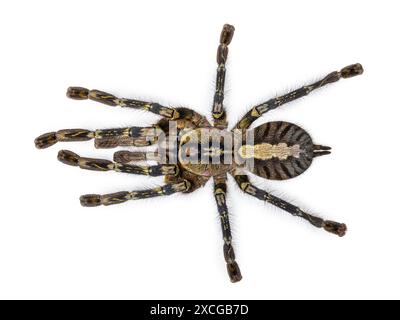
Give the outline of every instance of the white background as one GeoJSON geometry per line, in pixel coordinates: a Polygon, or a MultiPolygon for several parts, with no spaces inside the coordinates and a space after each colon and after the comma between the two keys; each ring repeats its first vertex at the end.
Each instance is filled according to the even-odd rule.
{"type": "Polygon", "coordinates": [[[33,1],[5,1],[0,4],[1,172],[0,239],[0,298],[119,298],[126,299],[159,298],[175,299],[190,298],[249,298],[264,299],[293,298],[400,298],[399,213],[398,199],[399,154],[399,6],[397,1],[330,1],[244,1],[239,4],[232,1],[46,1],[33,1]],[[291,181],[275,182],[255,180],[256,184],[321,216],[346,223],[350,231],[342,239],[311,226],[302,220],[241,193],[230,179],[229,204],[236,250],[243,277],[241,283],[231,284],[226,273],[218,214],[212,194],[212,183],[192,194],[137,201],[109,207],[82,208],[77,200],[81,194],[139,189],[160,184],[162,180],[111,172],[92,172],[66,166],[55,160],[59,149],[70,149],[81,155],[111,159],[114,150],[96,150],[91,142],[58,144],[46,150],[37,150],[32,143],[35,137],[45,132],[66,128],[104,128],[152,124],[158,117],[143,112],[113,108],[90,101],[73,101],[65,97],[66,87],[73,85],[106,90],[119,96],[153,100],[167,105],[188,106],[209,116],[212,100],[216,65],[215,58],[220,30],[224,23],[232,23],[236,29],[229,56],[226,102],[231,125],[252,105],[312,81],[352,63],[361,62],[366,70],[362,76],[335,83],[268,114],[258,121],[285,120],[299,124],[311,134],[315,142],[332,146],[332,155],[318,158],[306,173],[291,181]]]}

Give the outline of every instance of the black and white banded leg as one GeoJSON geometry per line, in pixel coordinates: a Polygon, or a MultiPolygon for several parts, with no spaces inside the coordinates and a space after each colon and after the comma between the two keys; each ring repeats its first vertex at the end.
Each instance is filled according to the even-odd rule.
{"type": "Polygon", "coordinates": [[[175,108],[167,107],[161,105],[157,103],[143,101],[134,99],[120,98],[108,93],[98,90],[91,90],[81,87],[69,87],[67,91],[67,97],[77,100],[83,100],[88,99],[102,103],[111,106],[115,106],[126,107],[136,109],[145,110],[156,114],[169,119],[179,119],[179,112],[175,108]]]}
{"type": "Polygon", "coordinates": [[[226,67],[226,63],[228,55],[228,47],[233,37],[235,28],[231,25],[225,24],[221,33],[220,38],[220,43],[217,52],[217,62],[218,66],[217,70],[216,83],[214,98],[213,102],[212,115],[214,122],[214,126],[223,129],[227,127],[226,112],[223,103],[224,97],[225,83],[226,67]]]}
{"type": "Polygon", "coordinates": [[[156,143],[163,134],[162,130],[158,126],[145,127],[133,127],[104,129],[100,129],[93,131],[86,129],[65,129],[54,132],[49,132],[41,135],[35,139],[35,146],[40,149],[48,148],[58,142],[67,142],[88,141],[95,138],[95,148],[111,148],[119,146],[135,146],[139,147],[148,146],[156,143]]]}
{"type": "Polygon", "coordinates": [[[134,174],[153,176],[165,176],[163,175],[177,176],[179,172],[179,167],[174,164],[161,164],[150,166],[143,166],[113,162],[105,159],[100,159],[81,157],[73,152],[68,150],[60,150],[58,154],[58,160],[65,164],[73,166],[77,166],[83,169],[89,170],[100,171],[113,171],[134,174]]]}
{"type": "Polygon", "coordinates": [[[227,271],[230,278],[231,282],[239,282],[242,278],[240,269],[235,259],[235,255],[234,250],[232,244],[232,238],[230,224],[229,219],[229,215],[226,202],[227,183],[226,175],[220,177],[214,177],[214,193],[220,218],[223,237],[224,243],[223,247],[224,257],[227,264],[227,271]]]}
{"type": "Polygon", "coordinates": [[[357,63],[357,64],[350,65],[345,67],[339,71],[335,71],[329,74],[322,79],[312,84],[304,86],[287,94],[274,98],[255,106],[243,116],[243,118],[236,124],[235,129],[245,129],[249,128],[252,123],[260,117],[267,112],[276,108],[284,104],[305,96],[314,90],[322,87],[330,83],[338,81],[342,78],[348,78],[359,75],[363,74],[363,69],[361,64],[357,63]]]}
{"type": "Polygon", "coordinates": [[[114,193],[101,195],[97,194],[92,194],[82,195],[80,198],[81,205],[87,207],[91,207],[103,205],[108,206],[108,205],[117,204],[125,202],[129,200],[134,200],[143,199],[161,196],[171,195],[171,194],[184,192],[189,190],[190,184],[187,180],[183,180],[179,182],[166,184],[162,186],[150,189],[134,191],[122,191],[114,193]]]}
{"type": "Polygon", "coordinates": [[[234,176],[234,178],[241,190],[248,194],[261,200],[266,201],[288,212],[294,216],[300,217],[308,221],[309,223],[318,228],[322,228],[327,231],[331,233],[335,234],[341,237],[345,235],[347,228],[345,224],[323,219],[312,215],[304,211],[298,207],[291,204],[286,201],[279,198],[263,190],[262,190],[251,184],[247,175],[239,174],[234,176]]]}

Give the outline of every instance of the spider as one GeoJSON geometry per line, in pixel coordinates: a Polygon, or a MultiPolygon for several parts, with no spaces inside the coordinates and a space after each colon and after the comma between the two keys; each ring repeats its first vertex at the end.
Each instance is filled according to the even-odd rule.
{"type": "Polygon", "coordinates": [[[66,129],[43,134],[35,139],[35,144],[38,149],[46,148],[60,141],[84,141],[94,139],[96,148],[113,148],[119,146],[129,146],[142,147],[157,144],[157,152],[121,150],[114,153],[114,161],[82,157],[68,150],[59,151],[58,160],[66,164],[88,170],[105,171],[113,170],[119,172],[152,176],[164,176],[164,185],[151,189],[131,191],[122,191],[110,194],[87,194],[80,197],[80,205],[88,207],[117,204],[132,200],[170,195],[176,193],[190,193],[205,185],[211,177],[214,184],[214,194],[219,214],[223,238],[223,252],[229,277],[232,283],[242,280],[241,271],[236,261],[232,241],[232,237],[226,200],[227,186],[227,175],[230,174],[244,193],[276,206],[295,216],[303,218],[314,226],[343,237],[347,229],[345,224],[323,219],[315,216],[253,185],[246,173],[250,172],[265,179],[282,180],[293,178],[304,172],[316,157],[329,154],[330,147],[314,144],[309,134],[297,125],[282,121],[268,122],[250,130],[251,124],[267,112],[289,102],[307,95],[314,90],[343,78],[349,78],[364,73],[361,64],[354,64],[328,74],[320,80],[252,107],[231,130],[227,129],[228,125],[224,105],[224,89],[228,48],[235,31],[233,25],[225,24],[221,32],[216,60],[218,65],[215,92],[212,108],[213,125],[202,115],[188,108],[165,107],[157,103],[117,97],[105,92],[78,87],[69,87],[66,94],[70,98],[79,100],[90,99],[111,106],[117,106],[150,111],[162,117],[156,124],[148,127],[136,127],[105,129],[92,131],[85,129],[66,129]],[[147,161],[156,161],[157,165],[139,164],[147,161]]]}

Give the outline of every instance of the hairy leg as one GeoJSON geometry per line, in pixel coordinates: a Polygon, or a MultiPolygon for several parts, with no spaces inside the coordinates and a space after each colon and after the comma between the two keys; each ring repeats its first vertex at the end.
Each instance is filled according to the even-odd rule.
{"type": "Polygon", "coordinates": [[[344,236],[347,229],[345,224],[327,220],[317,217],[305,212],[299,208],[263,190],[262,190],[251,184],[247,175],[234,175],[234,177],[241,190],[248,194],[261,200],[266,201],[288,212],[294,216],[298,216],[306,220],[314,226],[318,228],[323,228],[327,231],[331,233],[335,234],[341,237],[344,236]]]}
{"type": "Polygon", "coordinates": [[[85,88],[79,87],[69,87],[67,91],[67,97],[77,100],[83,100],[88,99],[102,103],[111,106],[117,106],[143,110],[149,111],[156,114],[169,119],[175,119],[179,118],[179,112],[175,108],[167,107],[161,105],[157,103],[149,102],[142,101],[133,99],[119,98],[111,94],[102,91],[96,90],[90,90],[85,88]]]}
{"type": "Polygon", "coordinates": [[[161,176],[168,175],[177,176],[179,172],[179,168],[177,165],[169,164],[162,164],[151,166],[143,166],[127,164],[117,163],[104,159],[98,159],[81,157],[73,152],[66,150],[61,150],[58,154],[58,160],[65,164],[73,166],[78,166],[83,169],[89,170],[100,171],[114,171],[134,174],[154,176],[161,176]]]}
{"type": "Polygon", "coordinates": [[[91,207],[102,205],[108,205],[117,204],[125,202],[129,200],[134,200],[150,198],[154,197],[170,195],[175,193],[184,192],[190,188],[190,184],[187,180],[183,180],[180,182],[166,184],[162,186],[150,189],[134,191],[122,191],[110,194],[98,195],[100,194],[89,194],[80,196],[80,201],[82,206],[91,207]]]}
{"type": "Polygon", "coordinates": [[[127,164],[130,163],[145,161],[154,161],[158,162],[161,161],[161,158],[157,151],[153,152],[136,151],[132,151],[122,150],[114,153],[113,158],[115,162],[127,164]]]}
{"type": "Polygon", "coordinates": [[[164,135],[163,131],[156,125],[148,127],[134,127],[111,129],[104,129],[95,131],[95,148],[114,148],[120,146],[131,146],[140,147],[149,146],[156,143],[160,137],[164,135]]]}
{"type": "Polygon", "coordinates": [[[217,51],[217,64],[218,64],[216,80],[216,85],[213,104],[212,112],[212,116],[214,121],[214,126],[221,128],[227,128],[226,113],[223,104],[224,97],[226,68],[225,66],[228,55],[228,46],[233,38],[234,30],[235,30],[233,26],[225,24],[221,33],[220,38],[220,44],[217,51]]]}
{"type": "Polygon", "coordinates": [[[162,133],[162,130],[155,125],[150,127],[132,127],[124,128],[102,129],[93,131],[85,129],[65,129],[54,132],[45,133],[35,139],[35,144],[37,148],[41,149],[49,147],[58,142],[89,141],[87,140],[95,139],[95,144],[96,148],[108,148],[127,145],[141,147],[150,145],[156,143],[159,137],[162,133]]]}
{"type": "Polygon", "coordinates": [[[232,244],[232,238],[230,224],[229,219],[229,215],[226,202],[227,182],[226,175],[219,177],[214,177],[214,194],[216,201],[221,222],[222,231],[224,243],[223,249],[224,255],[225,260],[227,264],[227,269],[231,282],[239,282],[242,278],[240,269],[235,259],[235,255],[234,250],[232,244]]]}
{"type": "Polygon", "coordinates": [[[314,90],[326,85],[337,81],[342,78],[348,78],[359,75],[363,74],[363,69],[361,64],[356,64],[350,65],[338,71],[333,72],[329,74],[322,79],[312,84],[304,86],[296,90],[282,96],[272,99],[253,107],[250,111],[248,111],[242,119],[236,124],[235,129],[245,129],[249,128],[252,123],[260,117],[267,112],[276,108],[284,104],[307,95],[314,90]]]}

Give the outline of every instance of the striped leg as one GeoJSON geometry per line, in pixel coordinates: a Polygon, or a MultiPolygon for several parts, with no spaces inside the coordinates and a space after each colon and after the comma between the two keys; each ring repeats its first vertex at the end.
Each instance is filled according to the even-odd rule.
{"type": "Polygon", "coordinates": [[[137,147],[147,146],[156,143],[158,139],[163,133],[161,129],[156,126],[152,126],[150,127],[134,127],[124,128],[104,129],[93,131],[85,129],[67,129],[46,133],[40,136],[35,139],[35,144],[37,148],[41,149],[49,147],[58,142],[87,141],[95,138],[95,148],[110,148],[120,146],[139,146],[137,147]]]}
{"type": "Polygon", "coordinates": [[[334,221],[324,220],[322,218],[316,217],[310,214],[305,212],[299,208],[265,191],[258,188],[251,184],[247,175],[235,175],[234,177],[241,190],[248,194],[257,198],[261,200],[266,201],[288,212],[294,216],[300,217],[306,220],[314,226],[318,228],[323,228],[327,231],[331,233],[335,234],[341,237],[344,236],[347,229],[345,224],[339,223],[334,221]]]}
{"type": "Polygon", "coordinates": [[[43,134],[36,138],[34,141],[37,148],[42,149],[47,148],[51,146],[60,141],[87,141],[95,138],[95,132],[89,130],[83,129],[66,129],[64,130],[60,130],[56,132],[51,132],[43,134]]]}
{"type": "Polygon", "coordinates": [[[133,99],[119,98],[111,94],[102,91],[96,90],[90,90],[85,88],[79,87],[69,87],[67,91],[67,97],[78,100],[82,100],[89,99],[111,106],[116,106],[125,107],[144,110],[149,111],[156,114],[169,119],[175,119],[179,118],[179,113],[176,109],[168,107],[163,106],[157,103],[147,102],[133,99]]]}
{"type": "Polygon", "coordinates": [[[226,174],[222,177],[214,177],[214,194],[217,204],[219,215],[221,220],[221,224],[224,243],[223,249],[224,255],[225,260],[227,264],[227,269],[231,282],[239,282],[242,278],[239,266],[235,260],[235,255],[234,250],[232,244],[232,238],[229,220],[229,215],[227,207],[226,200],[227,183],[226,174]]]}
{"type": "Polygon", "coordinates": [[[212,111],[212,115],[215,127],[223,128],[227,127],[226,113],[223,104],[224,96],[225,78],[226,70],[225,66],[228,55],[228,46],[233,38],[234,30],[235,30],[233,26],[225,24],[221,33],[220,38],[220,44],[217,51],[217,64],[218,64],[216,80],[216,85],[214,98],[212,111]]]}
{"type": "Polygon", "coordinates": [[[169,195],[180,192],[185,192],[190,188],[190,184],[187,180],[183,180],[183,181],[175,183],[166,184],[160,187],[155,187],[157,188],[129,192],[127,191],[123,191],[110,194],[98,195],[100,194],[90,194],[80,196],[80,201],[82,206],[91,207],[102,205],[108,205],[117,204],[125,202],[129,200],[136,200],[169,195]]]}
{"type": "Polygon", "coordinates": [[[363,74],[363,69],[361,64],[356,64],[350,65],[338,71],[333,72],[329,74],[322,79],[312,84],[304,86],[296,90],[284,95],[267,101],[261,104],[254,107],[249,111],[245,115],[236,125],[235,128],[240,129],[246,129],[257,119],[265,113],[278,107],[284,104],[307,95],[314,90],[323,86],[337,81],[342,78],[348,78],[359,75],[363,74]]]}
{"type": "Polygon", "coordinates": [[[168,175],[177,176],[179,172],[179,167],[176,165],[168,165],[166,164],[150,166],[142,166],[118,163],[103,159],[97,159],[81,157],[73,152],[66,150],[61,150],[58,154],[58,160],[65,164],[73,166],[78,166],[83,169],[89,170],[102,171],[114,171],[134,174],[154,176],[161,176],[168,175]]]}
{"type": "Polygon", "coordinates": [[[115,162],[126,164],[137,162],[150,161],[155,161],[160,162],[161,158],[157,151],[153,152],[133,151],[122,150],[114,153],[113,158],[115,162]]]}
{"type": "Polygon", "coordinates": [[[156,125],[149,127],[133,127],[113,129],[104,129],[95,131],[95,148],[114,148],[120,146],[129,146],[142,147],[151,145],[156,143],[160,137],[164,136],[164,132],[157,126],[156,125]]]}

